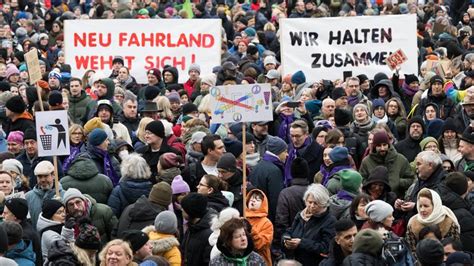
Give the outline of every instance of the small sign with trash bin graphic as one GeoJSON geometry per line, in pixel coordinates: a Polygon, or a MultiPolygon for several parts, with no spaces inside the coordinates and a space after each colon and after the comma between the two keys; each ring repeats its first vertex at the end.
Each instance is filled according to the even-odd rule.
{"type": "Polygon", "coordinates": [[[63,110],[51,111],[37,112],[35,113],[36,121],[36,129],[38,144],[38,153],[39,157],[69,155],[70,151],[69,143],[68,120],[67,111],[63,110]]]}

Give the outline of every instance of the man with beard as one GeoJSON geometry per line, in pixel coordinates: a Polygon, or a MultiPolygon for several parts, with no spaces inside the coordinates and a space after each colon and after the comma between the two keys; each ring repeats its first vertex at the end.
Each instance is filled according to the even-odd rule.
{"type": "Polygon", "coordinates": [[[425,132],[424,123],[421,117],[415,115],[409,122],[407,127],[408,129],[408,134],[405,139],[395,144],[395,149],[406,158],[409,162],[413,161],[417,155],[421,150],[421,148],[419,144],[423,138],[424,132],[425,132]]]}
{"type": "Polygon", "coordinates": [[[399,197],[403,196],[406,190],[412,183],[414,178],[414,174],[407,159],[402,155],[398,153],[390,143],[387,133],[383,131],[374,134],[371,153],[363,159],[359,171],[365,181],[369,176],[371,171],[376,167],[381,165],[387,167],[389,175],[389,184],[392,189],[399,197]]]}
{"type": "Polygon", "coordinates": [[[122,106],[123,113],[120,115],[119,120],[127,129],[130,137],[133,144],[138,140],[136,134],[136,133],[140,119],[138,117],[138,104],[136,96],[130,93],[125,93],[126,95],[123,101],[122,106]]]}
{"type": "Polygon", "coordinates": [[[67,220],[73,217],[77,224],[74,227],[75,233],[78,233],[79,220],[84,217],[89,218],[94,226],[98,229],[103,244],[107,243],[108,241],[112,239],[112,230],[118,225],[118,221],[111,208],[105,204],[97,203],[95,199],[87,195],[82,194],[78,189],[70,188],[64,193],[63,199],[63,203],[66,208],[67,220]]]}
{"type": "Polygon", "coordinates": [[[356,226],[352,220],[348,219],[341,219],[335,223],[336,236],[334,238],[331,244],[329,254],[327,258],[323,260],[320,264],[322,266],[331,266],[342,265],[344,258],[352,254],[352,249],[354,242],[355,237],[358,231],[356,226]]]}
{"type": "Polygon", "coordinates": [[[269,121],[262,121],[258,122],[253,122],[251,125],[252,130],[251,133],[252,133],[255,140],[256,151],[260,154],[260,158],[261,156],[262,158],[266,151],[266,146],[268,139],[268,130],[269,124],[268,126],[269,121]]]}
{"type": "Polygon", "coordinates": [[[59,90],[61,85],[61,78],[62,78],[61,74],[55,71],[51,71],[48,75],[48,84],[51,91],[55,90],[59,90]]]}
{"type": "Polygon", "coordinates": [[[357,104],[361,103],[367,106],[370,111],[372,106],[372,105],[367,96],[366,96],[361,92],[360,87],[360,81],[358,77],[350,77],[347,82],[346,89],[346,93],[348,98],[348,102],[351,109],[357,104]]]}

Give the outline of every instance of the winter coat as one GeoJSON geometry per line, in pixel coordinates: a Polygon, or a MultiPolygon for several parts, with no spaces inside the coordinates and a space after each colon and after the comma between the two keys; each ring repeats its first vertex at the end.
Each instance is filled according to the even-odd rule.
{"type": "MultiPolygon", "coordinates": [[[[31,219],[32,225],[36,225],[40,214],[42,210],[43,201],[52,199],[56,196],[54,187],[46,191],[41,189],[36,185],[32,190],[28,191],[25,195],[26,201],[27,199],[29,212],[31,219]]],[[[59,191],[62,199],[64,192],[60,183],[59,185],[59,191]]]]}
{"type": "Polygon", "coordinates": [[[394,146],[398,153],[402,154],[406,159],[410,162],[414,161],[417,155],[421,150],[419,143],[421,142],[422,138],[418,139],[420,140],[415,140],[411,138],[409,134],[407,134],[407,137],[403,140],[395,144],[394,146]]]}
{"type": "Polygon", "coordinates": [[[444,96],[444,92],[441,96],[434,96],[433,97],[431,87],[428,91],[428,96],[425,98],[423,98],[417,108],[417,114],[421,116],[423,116],[426,106],[427,105],[432,103],[436,104],[439,108],[439,117],[443,120],[444,120],[449,117],[454,117],[455,113],[455,107],[453,101],[445,95],[444,96]]]}
{"type": "Polygon", "coordinates": [[[309,184],[308,180],[297,178],[291,180],[291,186],[282,190],[279,195],[277,204],[275,220],[274,224],[275,230],[274,241],[274,245],[279,246],[281,241],[281,237],[285,230],[291,226],[297,214],[305,208],[305,204],[303,198],[305,192],[309,184]]]}
{"type": "Polygon", "coordinates": [[[0,265],[5,266],[18,266],[18,264],[13,260],[8,258],[2,257],[0,257],[0,265]]]}
{"type": "Polygon", "coordinates": [[[264,260],[267,265],[272,265],[271,251],[270,249],[273,239],[273,225],[271,221],[267,218],[268,214],[268,202],[267,198],[263,192],[257,189],[254,189],[249,192],[246,198],[247,200],[246,204],[247,208],[245,209],[246,215],[246,219],[250,224],[252,228],[252,232],[251,233],[254,244],[254,249],[264,260]],[[257,191],[262,193],[263,197],[260,209],[256,210],[252,210],[248,208],[251,196],[257,191]]]}
{"type": "Polygon", "coordinates": [[[344,258],[345,260],[344,254],[340,246],[336,242],[334,238],[331,242],[330,247],[330,251],[328,255],[319,265],[320,266],[337,266],[342,265],[344,258]]]}
{"type": "Polygon", "coordinates": [[[272,265],[270,264],[266,264],[266,261],[257,253],[253,251],[254,247],[252,239],[248,239],[248,244],[246,249],[242,255],[238,255],[232,254],[228,248],[224,246],[222,242],[218,241],[217,245],[219,249],[223,252],[212,259],[209,265],[212,266],[255,266],[272,265]]]}
{"type": "Polygon", "coordinates": [[[138,140],[136,134],[140,120],[138,117],[134,118],[129,118],[125,117],[123,112],[119,118],[119,122],[125,126],[127,128],[128,132],[133,144],[138,140]]]}
{"type": "Polygon", "coordinates": [[[98,203],[89,195],[85,195],[87,199],[87,206],[89,206],[89,217],[93,225],[98,229],[101,239],[102,244],[105,245],[108,241],[112,240],[112,232],[116,227],[118,222],[117,218],[113,213],[109,206],[104,204],[98,203]]]}
{"type": "Polygon", "coordinates": [[[79,157],[73,161],[68,171],[66,176],[61,179],[60,182],[64,189],[75,188],[82,192],[83,194],[87,194],[94,198],[97,202],[105,204],[107,203],[107,200],[113,188],[110,178],[105,175],[100,173],[96,165],[92,160],[84,157],[79,157]]]}
{"type": "Polygon", "coordinates": [[[188,223],[188,229],[185,234],[183,240],[181,247],[181,252],[183,259],[184,265],[191,266],[195,266],[208,265],[210,258],[211,247],[208,240],[212,232],[210,225],[212,217],[216,212],[208,208],[207,212],[196,224],[188,223]]]}
{"type": "Polygon", "coordinates": [[[168,209],[168,206],[163,206],[153,203],[145,196],[141,196],[134,204],[130,205],[124,209],[120,218],[118,225],[118,232],[120,238],[120,234],[127,230],[133,229],[140,230],[146,227],[146,226],[153,225],[156,217],[159,213],[163,211],[168,209]]]}
{"type": "MultiPolygon", "coordinates": [[[[350,219],[350,208],[352,201],[341,197],[340,198],[338,194],[332,195],[329,200],[329,204],[330,204],[329,208],[330,212],[337,220],[344,219],[350,219]]],[[[354,194],[343,190],[340,191],[343,191],[352,197],[352,199],[358,196],[354,194]]]]}
{"type": "Polygon", "coordinates": [[[343,133],[345,141],[345,145],[344,146],[348,148],[349,153],[352,157],[356,164],[359,165],[364,152],[363,144],[361,140],[361,137],[352,131],[351,128],[346,126],[347,127],[338,127],[339,130],[343,133]]]}
{"type": "Polygon", "coordinates": [[[152,254],[155,256],[160,256],[164,258],[173,266],[180,266],[182,261],[181,257],[181,253],[179,249],[179,242],[175,236],[170,234],[166,234],[160,233],[156,231],[154,226],[146,226],[142,231],[146,233],[149,237],[152,248],[152,254]]]}
{"type": "Polygon", "coordinates": [[[396,152],[395,148],[391,146],[388,151],[385,157],[381,157],[377,152],[373,152],[362,161],[359,171],[363,178],[367,179],[371,171],[377,166],[382,165],[388,167],[389,178],[388,176],[391,189],[401,197],[403,196],[406,190],[413,182],[414,178],[414,174],[411,168],[407,159],[402,155],[396,152]]]}
{"type": "Polygon", "coordinates": [[[379,257],[375,257],[371,255],[362,253],[354,253],[345,258],[342,265],[345,266],[358,266],[362,265],[367,266],[375,266],[386,265],[385,261],[381,258],[379,257]]]}
{"type": "Polygon", "coordinates": [[[229,207],[229,202],[222,193],[223,192],[215,192],[208,195],[207,194],[208,202],[208,207],[213,209],[217,212],[219,212],[224,209],[224,208],[229,207]]]}
{"type": "Polygon", "coordinates": [[[36,258],[36,264],[41,264],[43,260],[42,261],[41,246],[40,237],[37,231],[32,225],[30,220],[28,219],[27,219],[22,221],[21,220],[20,225],[21,225],[23,230],[22,239],[27,239],[31,241],[32,243],[33,251],[35,252],[36,258]]]}
{"type": "Polygon", "coordinates": [[[270,162],[262,159],[251,173],[249,177],[250,182],[257,188],[263,191],[268,198],[269,206],[269,218],[271,221],[275,221],[275,216],[277,203],[279,194],[284,187],[284,178],[283,169],[270,162]]]}
{"type": "Polygon", "coordinates": [[[69,94],[68,100],[69,98],[69,105],[68,112],[69,116],[72,120],[73,123],[78,124],[82,124],[82,119],[84,116],[86,112],[86,108],[89,103],[91,100],[87,94],[84,90],[80,92],[82,93],[79,97],[74,97],[70,95],[69,94]]]}
{"type": "MultiPolygon", "coordinates": [[[[81,158],[86,158],[92,160],[95,164],[97,168],[99,173],[105,175],[104,163],[104,159],[103,155],[99,153],[89,146],[91,144],[88,144],[87,151],[84,153],[82,153],[78,156],[81,158]]],[[[121,177],[120,167],[120,163],[119,162],[114,156],[110,155],[110,159],[112,166],[113,169],[117,178],[121,177]]],[[[108,178],[111,179],[111,177],[108,178]]]]}
{"type": "Polygon", "coordinates": [[[318,265],[323,258],[320,254],[327,254],[329,251],[329,246],[336,233],[334,225],[335,225],[336,219],[330,214],[328,210],[318,216],[314,215],[306,222],[302,217],[302,213],[305,209],[297,214],[291,227],[283,236],[287,235],[293,238],[300,238],[301,242],[295,250],[292,249],[295,259],[305,265],[318,265]]]}
{"type": "Polygon", "coordinates": [[[232,206],[234,208],[238,210],[242,216],[243,212],[243,200],[242,187],[243,181],[242,174],[241,170],[238,169],[233,176],[232,176],[227,180],[228,186],[229,184],[227,191],[231,192],[234,196],[234,200],[232,206]]]}
{"type": "Polygon", "coordinates": [[[113,110],[114,116],[119,116],[122,112],[122,110],[119,104],[115,101],[114,102],[114,97],[115,85],[111,79],[103,79],[107,88],[107,90],[106,95],[105,95],[101,97],[96,100],[92,100],[86,105],[86,109],[84,117],[82,119],[83,124],[84,124],[89,120],[94,117],[97,111],[97,102],[100,100],[107,99],[111,101],[113,110]]]}
{"type": "Polygon", "coordinates": [[[4,257],[14,260],[18,265],[23,266],[35,266],[35,262],[36,256],[33,250],[32,244],[30,240],[29,240],[23,239],[25,240],[20,240],[17,244],[8,250],[4,255],[4,257]]]}
{"type": "Polygon", "coordinates": [[[43,260],[46,261],[48,254],[49,249],[53,246],[53,243],[57,241],[62,239],[70,242],[74,242],[74,230],[64,227],[63,224],[49,219],[44,218],[41,212],[37,225],[37,230],[41,235],[41,248],[42,252],[43,260]]]}
{"type": "Polygon", "coordinates": [[[31,114],[26,111],[25,111],[21,114],[13,121],[11,119],[7,119],[4,123],[2,127],[2,128],[5,132],[6,135],[13,131],[21,131],[24,133],[28,128],[32,128],[35,129],[35,123],[31,114]]]}
{"type": "Polygon", "coordinates": [[[165,153],[170,152],[174,153],[181,156],[181,155],[178,151],[171,147],[166,143],[166,140],[163,140],[162,144],[159,151],[155,152],[151,150],[150,146],[146,145],[141,147],[136,150],[137,153],[141,154],[143,158],[147,161],[152,173],[151,177],[152,176],[157,176],[157,166],[160,156],[165,153]]]}
{"type": "Polygon", "coordinates": [[[150,192],[153,185],[149,180],[145,179],[125,179],[125,181],[120,182],[113,190],[107,202],[107,204],[112,210],[117,217],[120,217],[124,209],[131,204],[135,203],[141,196],[148,196],[150,192]]]}
{"type": "Polygon", "coordinates": [[[324,148],[315,141],[313,140],[310,145],[307,146],[298,151],[299,156],[303,158],[307,161],[309,168],[308,181],[312,183],[314,175],[320,170],[320,167],[323,162],[322,157],[323,159],[323,152],[324,148]]]}
{"type": "Polygon", "coordinates": [[[460,227],[461,232],[460,237],[463,247],[464,251],[474,252],[474,215],[470,212],[471,204],[466,200],[446,186],[447,185],[441,184],[439,188],[440,195],[444,195],[441,198],[444,206],[450,208],[453,212],[458,220],[460,227]]]}

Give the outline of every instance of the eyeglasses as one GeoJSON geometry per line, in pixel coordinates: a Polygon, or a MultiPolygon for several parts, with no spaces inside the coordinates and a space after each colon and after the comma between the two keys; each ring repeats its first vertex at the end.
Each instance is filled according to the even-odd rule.
{"type": "Polygon", "coordinates": [[[208,185],[204,184],[202,184],[201,181],[198,185],[198,186],[209,187],[208,185]]]}

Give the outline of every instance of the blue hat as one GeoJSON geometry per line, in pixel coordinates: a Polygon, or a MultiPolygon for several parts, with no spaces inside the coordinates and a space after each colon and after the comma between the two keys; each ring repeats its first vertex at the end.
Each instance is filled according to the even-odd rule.
{"type": "Polygon", "coordinates": [[[349,156],[348,151],[349,150],[345,147],[341,147],[337,146],[329,153],[329,156],[330,158],[333,163],[340,162],[340,161],[347,160],[349,156]]]}
{"type": "Polygon", "coordinates": [[[254,37],[256,36],[256,32],[254,28],[250,27],[247,28],[243,31],[248,35],[246,36],[254,37]]]}
{"type": "Polygon", "coordinates": [[[373,100],[372,109],[374,110],[379,107],[381,107],[379,106],[385,107],[385,103],[383,99],[381,98],[377,98],[373,100]]]}
{"type": "Polygon", "coordinates": [[[88,142],[93,146],[97,146],[103,143],[107,138],[108,137],[106,133],[103,129],[97,128],[96,128],[89,134],[88,138],[88,142]]]}
{"type": "Polygon", "coordinates": [[[291,82],[295,84],[301,84],[306,82],[306,78],[304,73],[300,70],[293,74],[291,78],[291,82]]]}
{"type": "Polygon", "coordinates": [[[62,77],[61,74],[55,71],[51,71],[48,75],[48,78],[54,77],[59,80],[61,80],[62,77]]]}
{"type": "Polygon", "coordinates": [[[269,136],[269,138],[267,142],[267,150],[272,153],[276,155],[278,155],[287,150],[288,148],[288,146],[281,138],[277,137],[273,137],[269,136]]]}
{"type": "Polygon", "coordinates": [[[306,110],[310,112],[312,116],[318,115],[320,113],[321,105],[322,107],[322,102],[319,100],[310,100],[305,102],[305,106],[306,110]]]}

